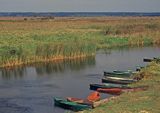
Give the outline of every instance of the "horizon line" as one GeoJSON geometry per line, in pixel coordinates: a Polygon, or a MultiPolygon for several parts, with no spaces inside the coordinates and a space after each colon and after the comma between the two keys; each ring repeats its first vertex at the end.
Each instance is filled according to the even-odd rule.
{"type": "Polygon", "coordinates": [[[160,13],[160,12],[156,11],[154,12],[150,11],[152,12],[142,12],[136,11],[138,12],[134,11],[136,12],[132,11],[53,11],[55,12],[47,11],[49,12],[45,11],[44,12],[42,11],[5,11],[7,12],[3,11],[1,12],[0,10],[0,13],[160,13]]]}

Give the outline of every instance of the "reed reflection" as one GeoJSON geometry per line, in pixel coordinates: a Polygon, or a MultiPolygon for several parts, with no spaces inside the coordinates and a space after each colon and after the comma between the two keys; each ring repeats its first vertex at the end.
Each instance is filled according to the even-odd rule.
{"type": "Polygon", "coordinates": [[[30,67],[31,67],[36,70],[37,75],[43,75],[50,74],[54,73],[63,72],[68,69],[73,70],[78,70],[83,69],[88,66],[92,66],[95,65],[95,57],[93,56],[91,57],[83,58],[68,60],[57,61],[53,62],[43,63],[37,63],[30,66],[23,66],[13,68],[9,69],[5,68],[0,70],[0,79],[7,79],[5,80],[14,79],[20,79],[24,77],[25,74],[26,76],[29,70],[26,70],[30,67]]]}
{"type": "Polygon", "coordinates": [[[12,68],[9,69],[5,68],[0,70],[0,74],[1,78],[6,80],[15,79],[19,79],[23,77],[25,75],[26,71],[26,67],[22,67],[24,66],[20,67],[12,68]]]}
{"type": "Polygon", "coordinates": [[[53,73],[63,72],[68,69],[73,70],[80,70],[86,68],[87,66],[91,66],[95,65],[95,58],[93,55],[92,57],[82,58],[71,60],[66,60],[54,62],[46,63],[42,63],[36,64],[35,68],[38,75],[50,74],[53,73]]]}

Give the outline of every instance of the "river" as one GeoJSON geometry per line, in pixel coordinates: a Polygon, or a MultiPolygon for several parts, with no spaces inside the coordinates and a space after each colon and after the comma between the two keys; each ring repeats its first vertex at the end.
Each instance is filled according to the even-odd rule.
{"type": "MultiPolygon", "coordinates": [[[[54,106],[53,97],[71,97],[86,98],[89,93],[92,92],[89,88],[89,83],[101,83],[101,79],[103,75],[103,71],[124,70],[135,70],[137,66],[144,66],[148,64],[143,62],[143,58],[146,57],[150,58],[160,56],[160,47],[143,47],[141,48],[125,48],[113,49],[101,50],[97,51],[96,56],[88,58],[76,60],[68,61],[62,61],[46,63],[39,63],[29,66],[17,67],[10,69],[1,69],[0,72],[0,113],[63,113],[67,111],[65,110],[54,106]]],[[[108,97],[112,95],[109,95],[102,95],[108,97]]]]}

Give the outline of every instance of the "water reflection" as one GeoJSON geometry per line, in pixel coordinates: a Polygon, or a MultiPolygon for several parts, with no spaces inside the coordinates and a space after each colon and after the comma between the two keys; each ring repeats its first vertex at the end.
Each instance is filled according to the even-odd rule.
{"type": "Polygon", "coordinates": [[[69,69],[73,71],[76,70],[80,70],[86,68],[87,66],[91,66],[95,65],[95,58],[93,55],[92,57],[82,58],[71,60],[65,60],[53,62],[43,63],[38,63],[34,64],[31,66],[23,66],[10,69],[1,69],[0,72],[0,78],[5,79],[18,79],[23,78],[24,75],[27,75],[27,69],[31,67],[33,67],[32,70],[35,69],[35,70],[38,76],[39,75],[46,75],[46,74],[48,75],[53,73],[64,72],[64,71],[69,69]]]}
{"type": "MultiPolygon", "coordinates": [[[[112,54],[113,51],[124,52],[122,51],[126,52],[124,51],[129,51],[136,48],[136,47],[132,47],[124,46],[119,46],[121,47],[116,47],[108,48],[100,49],[96,52],[99,53],[104,54],[108,56],[111,54],[112,54]]],[[[138,48],[140,49],[142,47],[137,47],[138,48]]]]}
{"type": "Polygon", "coordinates": [[[22,66],[23,67],[17,67],[9,69],[6,68],[2,69],[1,68],[0,75],[2,78],[2,79],[6,79],[6,80],[14,78],[15,79],[19,79],[23,77],[23,76],[26,72],[26,68],[22,66]]]}
{"type": "Polygon", "coordinates": [[[83,58],[71,60],[65,60],[56,62],[48,63],[40,63],[35,65],[35,68],[38,75],[50,74],[52,73],[63,72],[67,69],[69,69],[73,71],[74,70],[80,70],[86,68],[88,66],[96,65],[95,64],[95,57],[93,56],[91,57],[83,58]]]}

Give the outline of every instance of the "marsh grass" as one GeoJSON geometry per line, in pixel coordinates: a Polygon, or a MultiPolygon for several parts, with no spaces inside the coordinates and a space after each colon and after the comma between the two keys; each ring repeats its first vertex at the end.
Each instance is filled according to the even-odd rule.
{"type": "Polygon", "coordinates": [[[56,18],[50,21],[48,20],[26,20],[28,21],[20,20],[15,20],[0,21],[0,67],[9,66],[19,65],[28,63],[48,61],[48,60],[65,59],[69,59],[89,56],[94,55],[96,50],[102,48],[107,48],[127,46],[143,46],[153,44],[160,44],[160,28],[159,30],[160,22],[160,17],[131,17],[133,18],[127,17],[116,17],[118,18],[110,17],[96,17],[94,18],[76,18],[72,19],[68,18],[56,18]]]}

